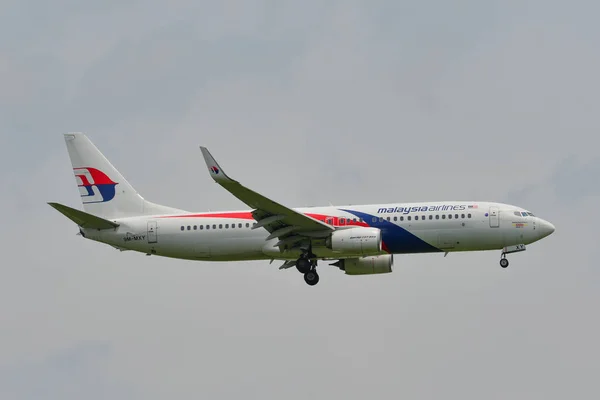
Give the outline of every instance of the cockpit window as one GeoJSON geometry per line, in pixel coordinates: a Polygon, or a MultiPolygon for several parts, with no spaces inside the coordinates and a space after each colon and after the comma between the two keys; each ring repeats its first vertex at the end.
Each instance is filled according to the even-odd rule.
{"type": "Polygon", "coordinates": [[[528,216],[534,216],[534,214],[530,212],[520,211],[514,211],[514,215],[519,216],[527,217],[528,216]]]}
{"type": "Polygon", "coordinates": [[[517,216],[521,216],[525,217],[530,216],[534,217],[534,214],[530,212],[522,211],[514,211],[514,215],[517,216]]]}

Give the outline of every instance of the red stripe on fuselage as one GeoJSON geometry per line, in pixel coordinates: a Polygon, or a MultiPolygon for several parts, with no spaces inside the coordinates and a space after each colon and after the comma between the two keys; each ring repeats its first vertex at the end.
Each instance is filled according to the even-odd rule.
{"type": "MultiPolygon", "coordinates": [[[[170,216],[163,216],[159,218],[220,218],[243,219],[253,220],[254,219],[251,212],[223,212],[221,213],[211,213],[189,214],[170,216]]],[[[366,227],[370,226],[366,222],[355,221],[349,217],[342,217],[317,214],[307,213],[305,215],[325,223],[329,220],[331,220],[331,225],[336,227],[343,226],[348,226],[366,227]],[[346,221],[344,224],[339,223],[342,218],[346,221]]]]}
{"type": "Polygon", "coordinates": [[[328,220],[332,220],[330,225],[338,227],[341,226],[351,226],[366,227],[370,226],[365,222],[355,221],[352,218],[348,217],[329,216],[327,215],[307,213],[306,215],[322,222],[327,223],[328,220]],[[344,224],[340,224],[341,220],[342,219],[346,220],[344,224]]]}

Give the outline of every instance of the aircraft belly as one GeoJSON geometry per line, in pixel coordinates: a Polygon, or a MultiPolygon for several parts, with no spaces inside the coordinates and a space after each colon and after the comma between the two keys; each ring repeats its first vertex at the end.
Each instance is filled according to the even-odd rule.
{"type": "Polygon", "coordinates": [[[222,258],[230,257],[233,259],[238,259],[246,257],[250,257],[263,256],[262,247],[264,243],[264,238],[260,237],[234,237],[232,238],[225,238],[212,242],[210,251],[211,253],[211,257],[222,258]]]}

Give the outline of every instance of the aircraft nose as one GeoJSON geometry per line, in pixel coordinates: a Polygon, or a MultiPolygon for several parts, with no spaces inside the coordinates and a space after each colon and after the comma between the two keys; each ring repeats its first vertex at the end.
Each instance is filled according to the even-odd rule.
{"type": "Polygon", "coordinates": [[[548,236],[554,232],[555,230],[555,226],[551,223],[542,219],[540,219],[539,224],[539,231],[540,239],[548,236]]]}

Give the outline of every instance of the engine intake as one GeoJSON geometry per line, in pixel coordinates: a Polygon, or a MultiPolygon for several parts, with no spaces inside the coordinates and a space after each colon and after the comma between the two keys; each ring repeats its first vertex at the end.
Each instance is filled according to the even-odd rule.
{"type": "Polygon", "coordinates": [[[332,265],[339,267],[342,270],[348,275],[366,275],[373,274],[392,273],[393,255],[387,253],[386,255],[370,256],[359,258],[354,258],[342,259],[332,265]]]}
{"type": "Polygon", "coordinates": [[[357,228],[344,229],[334,231],[326,241],[326,247],[334,251],[351,254],[363,255],[380,253],[382,250],[382,242],[381,231],[376,228],[357,227],[357,228]]]}

